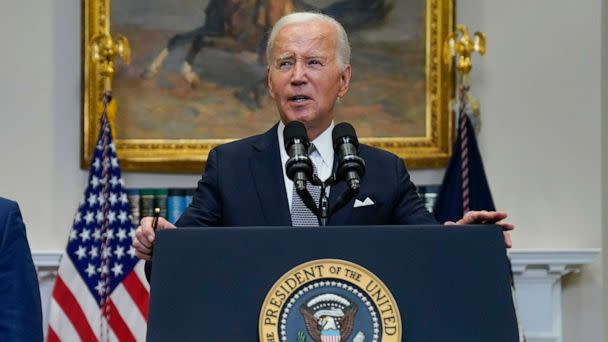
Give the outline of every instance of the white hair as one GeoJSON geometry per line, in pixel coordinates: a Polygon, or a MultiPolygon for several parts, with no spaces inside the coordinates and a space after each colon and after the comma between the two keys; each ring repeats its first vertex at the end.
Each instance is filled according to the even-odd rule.
{"type": "Polygon", "coordinates": [[[331,25],[335,28],[337,38],[336,55],[337,63],[340,71],[344,71],[345,66],[350,63],[351,50],[346,32],[343,26],[335,19],[325,14],[313,12],[297,12],[284,16],[276,22],[271,31],[268,40],[266,48],[266,58],[269,67],[272,60],[273,47],[276,36],[280,30],[289,25],[301,23],[308,23],[314,21],[327,23],[331,25]]]}

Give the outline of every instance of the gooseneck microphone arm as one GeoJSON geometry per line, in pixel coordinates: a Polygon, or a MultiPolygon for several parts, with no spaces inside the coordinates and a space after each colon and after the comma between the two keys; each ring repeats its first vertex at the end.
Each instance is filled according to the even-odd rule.
{"type": "Polygon", "coordinates": [[[298,194],[307,208],[319,218],[321,213],[314,200],[307,189],[307,182],[313,181],[313,169],[312,162],[308,156],[308,149],[310,145],[305,127],[303,123],[297,121],[293,121],[286,124],[284,131],[284,145],[289,157],[285,165],[286,175],[293,181],[295,190],[298,194]]]}
{"type": "Polygon", "coordinates": [[[336,202],[331,209],[330,214],[342,208],[348,203],[359,193],[361,177],[365,174],[365,161],[359,156],[358,151],[359,144],[356,133],[352,125],[345,123],[339,123],[333,128],[332,137],[334,149],[338,158],[336,172],[334,176],[334,184],[342,180],[346,182],[347,186],[347,190],[339,196],[336,202]]]}
{"type": "Polygon", "coordinates": [[[321,223],[320,220],[321,213],[310,193],[306,188],[302,189],[297,189],[296,187],[296,191],[308,209],[316,215],[319,220],[319,223],[321,223]]]}
{"type": "Polygon", "coordinates": [[[352,190],[358,190],[360,186],[360,179],[365,173],[365,162],[358,154],[359,143],[354,128],[349,123],[340,123],[333,128],[332,137],[334,149],[338,157],[338,166],[336,172],[337,178],[343,180],[347,183],[347,187],[352,190]]]}
{"type": "Polygon", "coordinates": [[[347,186],[347,190],[341,194],[331,208],[330,212],[333,213],[345,206],[353,198],[359,193],[359,186],[355,189],[349,188],[347,186]]]}
{"type": "Polygon", "coordinates": [[[359,193],[359,187],[354,189],[347,187],[346,191],[339,196],[334,204],[330,208],[329,200],[327,194],[327,187],[337,185],[340,181],[334,173],[332,176],[325,181],[321,181],[315,176],[312,183],[321,187],[319,205],[318,210],[315,206],[314,210],[307,205],[311,211],[317,215],[320,226],[326,226],[331,215],[346,205],[355,196],[359,193]]]}

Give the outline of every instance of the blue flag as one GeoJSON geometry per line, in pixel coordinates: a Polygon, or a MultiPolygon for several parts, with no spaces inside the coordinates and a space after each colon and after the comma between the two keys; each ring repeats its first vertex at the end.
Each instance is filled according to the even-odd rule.
{"type": "Polygon", "coordinates": [[[433,211],[436,219],[441,223],[448,221],[456,221],[462,218],[467,211],[476,210],[483,210],[494,211],[495,207],[485,173],[474,130],[468,115],[465,111],[461,111],[457,136],[444,178],[433,211]]]}

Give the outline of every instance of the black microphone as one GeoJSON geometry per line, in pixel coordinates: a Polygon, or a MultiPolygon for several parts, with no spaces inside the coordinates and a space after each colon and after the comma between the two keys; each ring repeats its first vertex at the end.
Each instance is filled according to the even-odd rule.
{"type": "Polygon", "coordinates": [[[306,182],[312,179],[313,173],[313,169],[312,162],[308,156],[308,149],[310,145],[304,124],[298,121],[293,121],[286,124],[283,133],[284,142],[285,148],[289,157],[285,165],[286,173],[289,179],[293,181],[297,190],[301,191],[306,190],[306,182]]]}
{"type": "Polygon", "coordinates": [[[358,154],[358,149],[359,143],[353,126],[347,123],[339,123],[334,128],[332,134],[333,145],[338,157],[338,164],[336,173],[338,178],[344,180],[347,184],[349,189],[354,190],[358,190],[360,185],[360,179],[365,173],[365,162],[358,154]]]}

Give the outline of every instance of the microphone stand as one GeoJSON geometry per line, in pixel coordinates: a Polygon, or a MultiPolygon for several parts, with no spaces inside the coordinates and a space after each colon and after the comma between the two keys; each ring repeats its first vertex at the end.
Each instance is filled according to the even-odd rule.
{"type": "Polygon", "coordinates": [[[359,193],[360,188],[358,183],[352,187],[347,187],[347,190],[339,196],[335,204],[330,208],[327,192],[327,186],[334,186],[340,182],[335,173],[326,180],[321,182],[317,175],[313,175],[313,179],[309,182],[314,185],[321,187],[319,204],[318,208],[314,200],[306,188],[300,190],[296,189],[304,204],[317,216],[320,226],[327,226],[329,219],[332,214],[346,205],[355,195],[359,193]]]}
{"type": "Polygon", "coordinates": [[[328,186],[335,184],[335,179],[334,175],[330,176],[326,181],[321,181],[315,174],[313,177],[313,184],[322,186],[321,187],[319,205],[319,212],[318,217],[320,226],[326,226],[329,219],[330,214],[329,201],[326,190],[328,186]]]}
{"type": "Polygon", "coordinates": [[[310,194],[306,187],[298,188],[300,187],[295,187],[295,189],[298,194],[307,208],[313,213],[317,216],[320,226],[326,226],[329,218],[329,201],[327,197],[326,189],[328,185],[328,182],[334,183],[334,175],[324,182],[319,179],[317,175],[313,175],[313,179],[309,181],[313,185],[321,187],[319,203],[318,208],[315,201],[310,194]]]}

